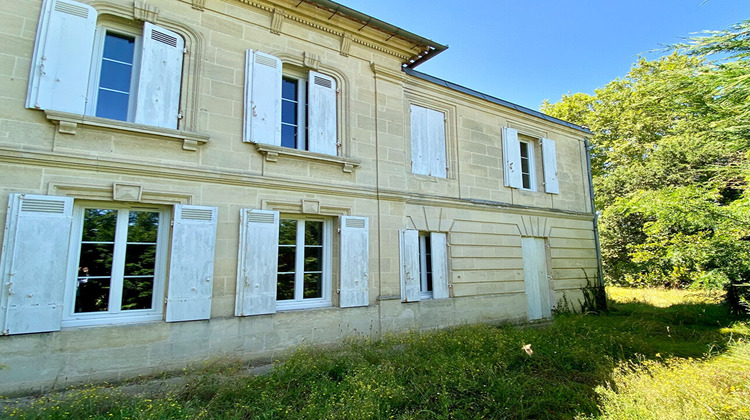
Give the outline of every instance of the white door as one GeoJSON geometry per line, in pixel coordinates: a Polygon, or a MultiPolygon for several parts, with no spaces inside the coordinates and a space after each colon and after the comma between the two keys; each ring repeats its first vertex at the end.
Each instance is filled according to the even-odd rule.
{"type": "Polygon", "coordinates": [[[525,287],[528,303],[528,316],[529,320],[533,320],[551,317],[551,310],[549,281],[547,275],[547,263],[544,239],[540,238],[524,237],[522,240],[522,249],[525,287]]]}

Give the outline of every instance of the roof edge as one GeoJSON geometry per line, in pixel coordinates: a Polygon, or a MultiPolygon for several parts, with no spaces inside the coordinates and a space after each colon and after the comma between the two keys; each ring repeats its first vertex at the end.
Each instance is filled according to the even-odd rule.
{"type": "Polygon", "coordinates": [[[480,92],[415,70],[412,68],[404,67],[402,70],[409,75],[435,84],[491,102],[523,113],[529,115],[579,131],[589,135],[593,134],[588,128],[575,124],[550,116],[538,111],[489,95],[480,92]]]}

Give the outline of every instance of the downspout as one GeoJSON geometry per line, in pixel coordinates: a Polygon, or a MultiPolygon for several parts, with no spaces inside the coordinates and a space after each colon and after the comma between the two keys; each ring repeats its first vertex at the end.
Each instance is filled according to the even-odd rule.
{"type": "MultiPolygon", "coordinates": [[[[604,286],[602,260],[599,236],[598,221],[598,214],[595,206],[593,180],[591,166],[590,144],[588,138],[584,138],[584,142],[586,154],[587,168],[589,183],[590,204],[593,216],[593,222],[594,236],[597,260],[598,278],[599,285],[603,290],[604,286]]],[[[606,305],[606,299],[603,303],[606,305]]]]}

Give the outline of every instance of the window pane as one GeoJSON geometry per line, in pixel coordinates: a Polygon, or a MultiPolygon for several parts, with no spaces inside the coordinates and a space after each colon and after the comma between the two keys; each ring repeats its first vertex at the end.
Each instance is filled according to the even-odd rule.
{"type": "Polygon", "coordinates": [[[524,158],[528,158],[529,156],[529,152],[528,148],[529,144],[525,142],[520,142],[520,149],[521,157],[524,158]]]}
{"type": "Polygon", "coordinates": [[[132,277],[123,279],[123,293],[121,310],[151,309],[153,300],[152,300],[154,284],[154,277],[132,277]]]}
{"type": "Polygon", "coordinates": [[[321,273],[306,273],[304,276],[304,298],[322,298],[322,277],[321,273]]]}
{"type": "Polygon", "coordinates": [[[528,174],[522,174],[522,176],[523,188],[530,189],[531,187],[531,182],[530,175],[528,174]]]}
{"type": "Polygon", "coordinates": [[[530,172],[529,169],[529,160],[526,158],[522,158],[521,161],[521,172],[527,174],[530,172]]]}
{"type": "Polygon", "coordinates": [[[284,78],[282,80],[282,98],[288,100],[297,101],[297,81],[292,79],[284,78]]]}
{"type": "Polygon", "coordinates": [[[110,209],[86,209],[84,213],[84,223],[83,228],[82,241],[113,242],[115,235],[115,229],[117,218],[117,211],[110,209]]]}
{"type": "Polygon", "coordinates": [[[296,220],[281,219],[279,226],[279,245],[296,245],[297,222],[296,220]]]}
{"type": "Polygon", "coordinates": [[[102,276],[110,276],[112,273],[112,264],[114,244],[88,243],[82,243],[81,250],[78,267],[79,267],[79,276],[93,277],[102,276]]]}
{"type": "Polygon", "coordinates": [[[129,95],[112,91],[104,90],[100,89],[97,100],[96,115],[98,117],[127,121],[129,101],[129,95]]]}
{"type": "Polygon", "coordinates": [[[283,147],[296,148],[297,142],[297,127],[289,125],[282,124],[281,129],[282,127],[281,140],[281,146],[283,147]]]}
{"type": "Polygon", "coordinates": [[[431,249],[431,241],[429,236],[425,236],[425,242],[426,266],[424,267],[426,275],[426,291],[428,292],[432,291],[432,272],[431,249]]]}
{"type": "Polygon", "coordinates": [[[323,222],[319,222],[307,221],[305,224],[305,245],[322,245],[322,236],[323,222]]]}
{"type": "Polygon", "coordinates": [[[297,103],[284,100],[282,103],[282,123],[293,125],[297,125],[298,116],[297,115],[297,103]]]}
{"type": "Polygon", "coordinates": [[[156,243],[159,223],[159,212],[131,211],[129,213],[128,237],[127,242],[156,243]]]}
{"type": "Polygon", "coordinates": [[[125,271],[124,276],[153,276],[154,274],[156,250],[156,245],[128,244],[126,250],[125,271]]]}
{"type": "Polygon", "coordinates": [[[278,273],[293,273],[295,270],[295,260],[296,246],[279,246],[278,267],[278,273]]]}
{"type": "Polygon", "coordinates": [[[305,272],[316,271],[322,271],[322,256],[323,252],[322,247],[305,247],[305,253],[304,270],[305,272]]]}
{"type": "Polygon", "coordinates": [[[108,311],[108,307],[110,283],[110,278],[91,278],[81,275],[80,269],[77,284],[75,303],[75,313],[108,311]]]}
{"type": "Polygon", "coordinates": [[[103,54],[103,57],[109,59],[132,64],[133,63],[133,59],[135,47],[135,37],[117,34],[108,32],[105,39],[103,54]]]}
{"type": "Polygon", "coordinates": [[[293,272],[292,274],[279,274],[277,278],[277,300],[287,300],[294,299],[294,276],[293,272]]]}
{"type": "Polygon", "coordinates": [[[118,62],[111,61],[104,59],[102,64],[99,87],[124,93],[130,92],[132,68],[132,65],[118,62]]]}

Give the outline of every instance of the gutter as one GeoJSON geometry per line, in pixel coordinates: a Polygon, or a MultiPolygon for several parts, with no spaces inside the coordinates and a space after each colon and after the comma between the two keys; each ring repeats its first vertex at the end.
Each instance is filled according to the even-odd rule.
{"type": "Polygon", "coordinates": [[[592,212],[594,216],[593,220],[594,236],[597,260],[598,272],[598,280],[599,286],[603,289],[604,287],[603,272],[601,251],[600,244],[598,224],[598,214],[596,210],[594,198],[593,178],[592,176],[591,165],[590,144],[588,138],[584,138],[584,144],[586,153],[587,169],[589,181],[589,185],[590,199],[592,212]]]}

